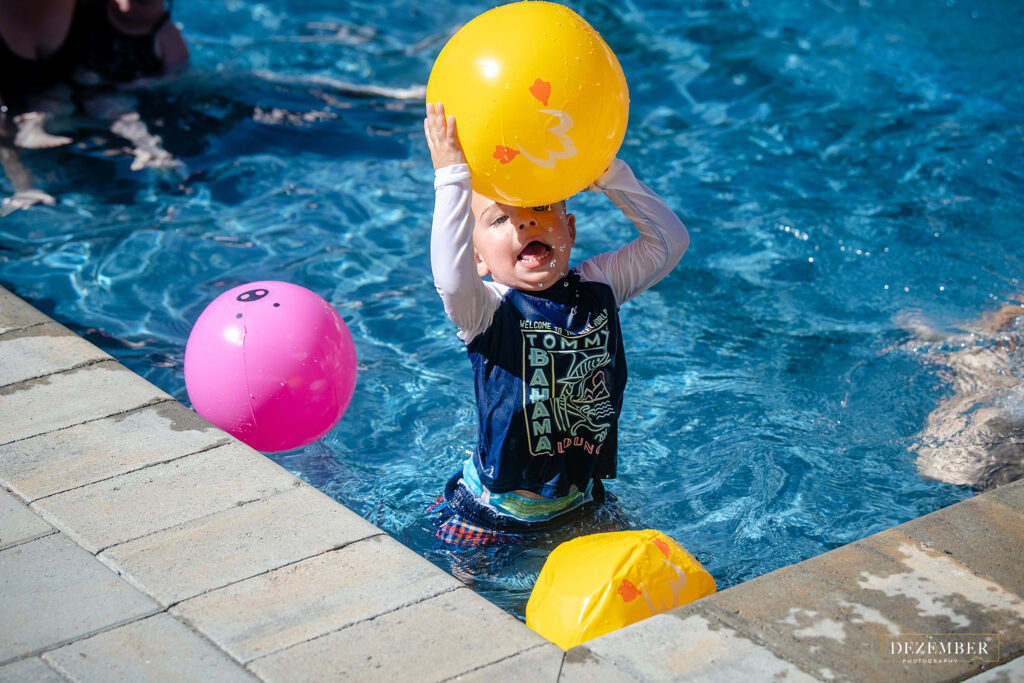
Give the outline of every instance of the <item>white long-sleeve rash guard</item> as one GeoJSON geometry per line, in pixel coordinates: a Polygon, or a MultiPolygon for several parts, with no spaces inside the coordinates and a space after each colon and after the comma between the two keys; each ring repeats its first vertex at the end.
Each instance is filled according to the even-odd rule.
{"type": "MultiPolygon", "coordinates": [[[[602,282],[610,286],[619,306],[654,285],[668,274],[681,259],[689,244],[689,235],[683,223],[655,193],[636,179],[628,164],[617,158],[610,168],[594,184],[592,189],[606,194],[639,231],[639,236],[617,250],[603,253],[585,261],[577,267],[582,281],[602,282]]],[[[509,286],[482,280],[477,272],[472,239],[475,220],[471,210],[471,180],[468,164],[459,164],[437,169],[435,176],[435,205],[431,236],[431,262],[435,285],[442,299],[446,313],[458,328],[458,337],[467,344],[488,327],[509,286]]]]}

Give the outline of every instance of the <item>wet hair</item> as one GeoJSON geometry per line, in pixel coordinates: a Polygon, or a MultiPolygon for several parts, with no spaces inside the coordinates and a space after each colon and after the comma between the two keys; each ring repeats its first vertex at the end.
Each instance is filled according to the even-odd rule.
{"type": "Polygon", "coordinates": [[[566,200],[561,200],[552,204],[533,207],[529,207],[535,210],[537,210],[546,206],[554,207],[560,205],[562,206],[563,213],[567,215],[567,205],[566,200]]]}

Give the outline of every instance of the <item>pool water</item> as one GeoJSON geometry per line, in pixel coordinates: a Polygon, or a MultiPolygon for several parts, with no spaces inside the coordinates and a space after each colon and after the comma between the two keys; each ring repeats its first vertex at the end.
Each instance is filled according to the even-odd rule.
{"type": "MultiPolygon", "coordinates": [[[[491,6],[483,3],[339,3],[314,0],[206,3],[178,0],[173,8],[192,49],[193,69],[182,79],[134,94],[141,115],[185,166],[183,172],[132,171],[121,141],[84,116],[67,121],[76,145],[24,153],[25,162],[60,203],[0,218],[0,281],[185,403],[182,358],[191,325],[216,294],[244,282],[275,278],[306,286],[334,303],[353,333],[359,357],[359,384],[347,415],[324,440],[274,459],[520,617],[546,552],[570,535],[608,529],[657,527],[701,558],[722,589],[972,496],[972,488],[921,479],[912,450],[930,414],[954,389],[936,355],[943,343],[917,343],[898,321],[916,319],[950,335],[1022,290],[1024,189],[1024,5],[1016,0],[698,0],[684,4],[647,0],[569,3],[598,29],[620,58],[631,89],[630,125],[620,156],[677,211],[691,231],[692,246],[674,273],[621,311],[630,375],[620,427],[620,477],[609,485],[618,502],[532,546],[448,553],[436,550],[426,509],[473,445],[475,426],[470,366],[433,288],[428,259],[433,174],[422,138],[422,93],[434,56],[458,26],[491,6]]],[[[605,198],[590,196],[570,200],[580,226],[573,263],[632,239],[633,229],[605,198]]]]}

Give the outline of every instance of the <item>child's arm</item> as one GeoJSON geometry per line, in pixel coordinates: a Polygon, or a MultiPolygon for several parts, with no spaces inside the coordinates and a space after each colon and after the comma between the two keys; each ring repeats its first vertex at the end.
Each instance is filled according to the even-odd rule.
{"type": "Polygon", "coordinates": [[[427,103],[426,108],[425,133],[435,172],[435,204],[431,235],[431,264],[435,285],[442,299],[446,313],[459,329],[458,337],[468,343],[490,324],[499,297],[486,286],[477,271],[472,240],[475,221],[471,209],[472,194],[469,168],[458,139],[454,117],[445,117],[443,106],[427,103]]]}
{"type": "Polygon", "coordinates": [[[589,279],[605,281],[610,284],[620,305],[638,295],[664,278],[681,259],[689,244],[689,235],[682,222],[655,193],[636,179],[628,165],[617,158],[611,167],[594,184],[593,189],[607,195],[640,232],[639,237],[615,251],[598,255],[581,265],[581,271],[589,279]]]}

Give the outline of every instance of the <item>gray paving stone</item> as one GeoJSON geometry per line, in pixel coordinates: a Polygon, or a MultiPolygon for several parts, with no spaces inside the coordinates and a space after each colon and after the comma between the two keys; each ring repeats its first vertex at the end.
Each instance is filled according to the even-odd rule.
{"type": "Polygon", "coordinates": [[[1019,657],[1010,662],[997,666],[973,677],[966,679],[971,683],[1019,683],[1024,682],[1024,657],[1019,657]]]}
{"type": "Polygon", "coordinates": [[[441,681],[538,646],[543,640],[524,625],[467,588],[461,587],[456,590],[370,620],[364,621],[253,662],[249,666],[257,675],[272,683],[290,681],[441,681]]]}
{"type": "MultiPolygon", "coordinates": [[[[558,683],[631,683],[642,683],[642,680],[617,668],[613,662],[604,660],[591,651],[584,644],[566,652],[558,683]]],[[[628,660],[625,664],[629,666],[628,660]]]]}
{"type": "Polygon", "coordinates": [[[178,402],[168,401],[130,412],[69,427],[6,445],[0,446],[0,480],[29,502],[51,495],[97,482],[112,477],[230,442],[230,437],[178,402]]]}
{"type": "Polygon", "coordinates": [[[5,444],[88,421],[128,411],[153,402],[170,399],[168,395],[114,361],[107,361],[21,383],[0,387],[0,444],[5,444]]]}
{"type": "Polygon", "coordinates": [[[991,496],[979,496],[900,525],[899,531],[929,547],[947,554],[965,564],[969,564],[973,572],[985,574],[1019,595],[1024,594],[1024,513],[991,496]]]}
{"type": "Polygon", "coordinates": [[[129,581],[167,606],[180,601],[380,533],[379,529],[314,488],[304,484],[265,499],[209,516],[114,547],[101,554],[101,560],[120,571],[129,581]]]}
{"type": "Polygon", "coordinates": [[[358,622],[369,619],[460,586],[456,580],[389,537],[381,535],[356,542],[341,549],[311,558],[185,601],[172,608],[172,613],[183,618],[237,659],[247,662],[358,622]]]}
{"type": "Polygon", "coordinates": [[[55,530],[13,495],[5,490],[0,489],[0,550],[52,533],[55,530]]]}
{"type": "Polygon", "coordinates": [[[954,663],[927,666],[910,662],[883,661],[882,645],[886,634],[934,634],[997,633],[1020,644],[1024,601],[987,577],[980,576],[952,558],[891,529],[864,540],[730,588],[708,599],[708,608],[719,611],[725,623],[817,676],[859,681],[888,680],[916,681],[957,680],[980,670],[980,664],[954,663]]]}
{"type": "Polygon", "coordinates": [[[5,288],[0,285],[0,334],[37,324],[49,322],[49,318],[5,288]]]}
{"type": "Polygon", "coordinates": [[[467,683],[491,683],[495,681],[524,681],[557,683],[565,652],[550,642],[480,668],[457,676],[449,680],[467,683]]]}
{"type": "Polygon", "coordinates": [[[154,613],[159,610],[157,604],[125,582],[91,555],[62,534],[54,534],[0,552],[0,642],[0,664],[38,652],[154,613]]]}
{"type": "Polygon", "coordinates": [[[233,442],[213,449],[167,462],[36,501],[31,506],[46,519],[69,535],[91,553],[245,503],[264,498],[291,487],[301,485],[301,481],[259,453],[238,442],[233,442]]]}
{"type": "Polygon", "coordinates": [[[1009,505],[1019,511],[1024,511],[1024,478],[1015,482],[1009,483],[984,493],[979,497],[992,498],[1009,505]]]}
{"type": "Polygon", "coordinates": [[[46,323],[0,335],[0,387],[70,369],[89,363],[112,358],[95,346],[56,323],[46,323]]]}
{"type": "Polygon", "coordinates": [[[567,652],[559,683],[600,680],[665,681],[695,680],[713,682],[754,681],[812,681],[817,680],[775,653],[700,613],[691,613],[683,617],[667,613],[654,616],[580,645],[567,652]]]}
{"type": "Polygon", "coordinates": [[[84,639],[43,655],[43,659],[70,679],[77,681],[137,681],[179,683],[252,683],[257,680],[236,662],[174,618],[164,613],[84,639]]]}
{"type": "Polygon", "coordinates": [[[0,683],[66,683],[66,679],[59,674],[38,657],[21,660],[5,666],[0,666],[0,683]]]}
{"type": "MultiPolygon", "coordinates": [[[[567,680],[719,680],[816,677],[846,680],[958,680],[982,669],[979,665],[943,667],[880,662],[880,635],[889,632],[991,632],[1000,635],[1003,662],[1024,652],[1022,587],[1024,480],[847,547],[722,592],[716,596],[594,640],[567,653],[560,674],[567,680]]],[[[283,533],[266,517],[280,500],[301,496],[304,485],[243,498],[234,486],[213,481],[222,468],[191,469],[192,462],[176,477],[168,475],[180,456],[217,445],[224,436],[140,378],[112,361],[95,362],[97,352],[0,287],[0,445],[0,480],[42,509],[54,501],[64,502],[58,522],[95,535],[98,544],[135,538],[104,553],[106,561],[154,581],[161,554],[213,553],[208,568],[168,567],[167,597],[207,573],[227,582],[235,570],[245,575],[249,552],[274,565],[296,551],[288,538],[265,548],[252,529],[283,533]],[[115,502],[57,497],[74,489],[115,502]],[[55,369],[63,371],[35,381],[20,381],[55,369]],[[179,411],[175,417],[158,416],[160,410],[179,411]],[[144,543],[164,536],[165,544],[144,543]]],[[[480,679],[517,673],[545,681],[563,653],[389,538],[378,536],[270,571],[183,602],[174,611],[250,658],[272,681],[342,678],[480,679]],[[488,647],[480,647],[480,632],[487,633],[488,647]]],[[[0,549],[8,538],[21,538],[0,551],[0,663],[0,680],[44,680],[56,672],[32,653],[107,630],[63,649],[70,671],[81,643],[93,648],[96,678],[108,678],[121,659],[143,666],[125,647],[160,647],[175,642],[173,619],[167,615],[117,628],[159,608],[59,532],[29,540],[41,528],[0,492],[0,549]]],[[[977,681],[1024,680],[1024,659],[1018,658],[975,675],[977,681]]],[[[209,644],[185,627],[180,638],[209,644]]]]}

